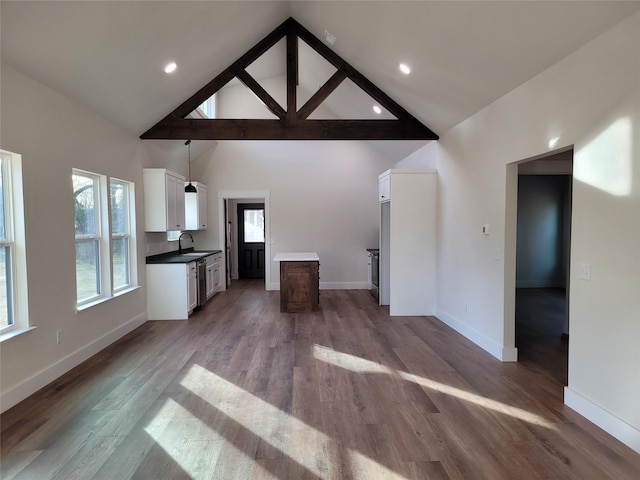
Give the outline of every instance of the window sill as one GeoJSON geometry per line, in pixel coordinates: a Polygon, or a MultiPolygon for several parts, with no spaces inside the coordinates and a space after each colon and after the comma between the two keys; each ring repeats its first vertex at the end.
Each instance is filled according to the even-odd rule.
{"type": "Polygon", "coordinates": [[[36,326],[33,326],[25,328],[17,328],[3,334],[0,334],[0,344],[14,339],[23,334],[36,329],[36,326]]]}
{"type": "Polygon", "coordinates": [[[133,286],[135,287],[130,287],[119,291],[115,293],[111,296],[106,297],[102,297],[92,302],[87,303],[80,306],[76,306],[76,313],[89,309],[94,306],[99,305],[115,298],[122,296],[126,294],[137,290],[141,288],[140,286],[133,286]]]}

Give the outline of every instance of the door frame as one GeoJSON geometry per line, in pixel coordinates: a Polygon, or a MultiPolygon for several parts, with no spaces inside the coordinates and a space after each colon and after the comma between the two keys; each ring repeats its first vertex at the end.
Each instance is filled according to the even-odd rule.
{"type": "MultiPolygon", "coordinates": [[[[506,164],[506,171],[505,210],[504,267],[503,298],[504,302],[503,317],[503,361],[517,361],[518,357],[517,348],[515,344],[515,316],[517,233],[518,174],[519,164],[554,156],[564,152],[574,150],[574,145],[569,145],[539,155],[506,164]]],[[[567,310],[566,323],[568,332],[570,323],[569,310],[569,297],[570,269],[568,264],[567,271],[567,285],[566,289],[567,303],[567,310]]],[[[569,236],[569,254],[567,260],[571,264],[571,245],[572,237],[569,236]]]]}
{"type": "Polygon", "coordinates": [[[245,191],[240,190],[236,191],[218,191],[218,224],[219,244],[224,248],[226,260],[226,251],[227,247],[226,238],[227,227],[226,222],[226,200],[250,200],[264,204],[265,226],[265,290],[275,290],[271,280],[271,266],[272,262],[271,258],[270,207],[270,192],[267,190],[253,190],[245,191]]]}
{"type": "MultiPolygon", "coordinates": [[[[236,254],[237,252],[238,273],[238,277],[241,278],[240,272],[241,272],[240,263],[241,251],[243,245],[246,248],[247,243],[245,242],[243,237],[244,233],[244,224],[240,217],[240,212],[246,210],[263,210],[263,218],[265,214],[265,208],[264,203],[258,202],[254,199],[251,199],[251,202],[238,201],[234,202],[235,207],[235,211],[237,243],[236,254]]],[[[266,252],[265,248],[266,244],[266,229],[264,235],[264,242],[253,242],[254,245],[261,243],[263,247],[265,257],[264,258],[264,262],[266,267],[266,252]]],[[[244,277],[247,278],[261,278],[267,273],[264,271],[261,277],[244,277]]],[[[259,265],[259,255],[257,255],[256,261],[259,265]]],[[[250,241],[249,245],[253,244],[250,241]]]]}

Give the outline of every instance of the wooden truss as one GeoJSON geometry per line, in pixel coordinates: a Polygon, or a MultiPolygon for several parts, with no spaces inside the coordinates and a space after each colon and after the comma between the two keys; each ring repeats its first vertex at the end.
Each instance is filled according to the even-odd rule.
{"type": "Polygon", "coordinates": [[[142,135],[140,139],[245,140],[438,140],[438,135],[424,125],[334,52],[295,20],[289,18],[220,74],[158,123],[142,135]],[[236,77],[249,88],[277,118],[273,119],[207,119],[185,118],[206,100],[236,77]],[[397,119],[363,120],[313,120],[308,118],[319,105],[347,78],[393,115],[397,119]],[[287,106],[286,110],[246,71],[247,67],[286,36],[287,106]],[[297,111],[298,37],[305,42],[337,70],[301,108],[297,111]]]}

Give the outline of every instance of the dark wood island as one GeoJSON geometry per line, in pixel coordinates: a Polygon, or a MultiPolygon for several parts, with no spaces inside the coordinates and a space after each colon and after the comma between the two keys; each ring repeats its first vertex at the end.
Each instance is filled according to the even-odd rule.
{"type": "Polygon", "coordinates": [[[293,313],[317,311],[319,307],[319,256],[313,252],[304,252],[300,253],[277,253],[273,260],[280,263],[280,311],[293,313]]]}

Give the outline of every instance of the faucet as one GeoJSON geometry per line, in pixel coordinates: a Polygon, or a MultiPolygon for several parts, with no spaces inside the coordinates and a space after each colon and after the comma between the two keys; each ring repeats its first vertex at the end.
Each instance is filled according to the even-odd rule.
{"type": "Polygon", "coordinates": [[[191,234],[187,232],[182,232],[178,239],[178,243],[179,247],[178,252],[179,255],[182,255],[182,251],[181,240],[184,235],[188,235],[191,240],[192,245],[194,242],[193,238],[191,234]]]}

